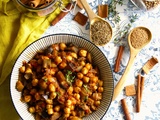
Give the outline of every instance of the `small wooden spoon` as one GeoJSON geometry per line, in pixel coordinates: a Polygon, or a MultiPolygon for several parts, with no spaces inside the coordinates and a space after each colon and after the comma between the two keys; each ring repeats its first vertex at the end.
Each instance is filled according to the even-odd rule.
{"type": "Polygon", "coordinates": [[[110,22],[108,22],[94,13],[92,9],[90,7],[86,0],[80,0],[81,3],[83,7],[87,13],[90,21],[90,40],[93,41],[92,38],[91,30],[91,26],[96,22],[98,21],[102,21],[106,22],[109,26],[111,31],[111,36],[110,41],[112,38],[113,31],[111,25],[108,23],[110,22]]]}
{"type": "Polygon", "coordinates": [[[151,41],[152,37],[151,31],[147,28],[143,27],[137,27],[135,28],[129,33],[128,38],[128,42],[130,49],[130,57],[124,73],[123,74],[121,78],[115,87],[113,96],[112,101],[116,99],[116,98],[122,90],[124,88],[124,84],[127,79],[127,77],[131,68],[132,64],[133,64],[137,54],[138,54],[143,47],[144,47],[151,41]],[[145,29],[143,30],[147,31],[148,35],[149,36],[148,41],[147,41],[138,48],[134,48],[131,43],[131,34],[137,29],[145,29]]]}

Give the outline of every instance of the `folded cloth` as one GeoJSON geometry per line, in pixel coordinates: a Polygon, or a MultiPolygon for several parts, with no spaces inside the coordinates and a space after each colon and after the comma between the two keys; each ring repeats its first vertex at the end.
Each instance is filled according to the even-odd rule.
{"type": "MultiPolygon", "coordinates": [[[[48,15],[41,17],[37,15],[37,14],[33,12],[29,12],[21,13],[15,6],[12,0],[1,0],[0,3],[0,34],[1,32],[0,39],[0,120],[17,120],[18,116],[15,111],[10,98],[9,87],[9,76],[10,74],[15,61],[19,55],[24,49],[26,47],[30,44],[36,40],[40,38],[45,31],[50,25],[52,20],[59,14],[61,10],[58,8],[48,15]]],[[[64,5],[68,4],[70,0],[62,0],[64,5]]]]}

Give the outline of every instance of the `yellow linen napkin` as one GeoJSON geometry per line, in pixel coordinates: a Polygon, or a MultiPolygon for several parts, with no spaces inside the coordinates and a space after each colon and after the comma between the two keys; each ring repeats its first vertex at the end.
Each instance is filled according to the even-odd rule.
{"type": "MultiPolygon", "coordinates": [[[[37,14],[30,12],[22,13],[18,11],[14,5],[12,0],[1,0],[0,3],[0,120],[15,120],[19,119],[15,111],[10,98],[9,85],[9,77],[10,73],[15,61],[24,48],[34,41],[40,38],[41,36],[44,32],[50,25],[51,21],[60,13],[60,9],[58,8],[53,12],[50,14],[46,16],[42,17],[37,16],[37,14]]],[[[65,6],[69,1],[70,0],[68,0],[62,0],[65,6]]]]}

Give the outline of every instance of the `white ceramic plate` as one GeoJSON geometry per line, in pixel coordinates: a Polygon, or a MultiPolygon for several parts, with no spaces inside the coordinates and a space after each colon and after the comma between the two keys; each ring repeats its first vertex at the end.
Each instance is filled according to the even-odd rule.
{"type": "Polygon", "coordinates": [[[22,65],[22,61],[24,61],[24,60],[28,62],[36,53],[38,50],[46,48],[50,45],[56,43],[64,42],[66,43],[71,42],[77,46],[86,48],[92,55],[92,57],[94,64],[98,66],[100,70],[100,74],[101,78],[104,82],[104,87],[103,98],[101,102],[101,104],[98,110],[94,112],[90,115],[86,117],[83,118],[83,120],[98,120],[102,118],[104,116],[108,109],[111,103],[112,99],[113,92],[114,88],[114,82],[111,68],[109,63],[107,59],[103,53],[99,48],[89,41],[81,37],[75,35],[65,34],[56,34],[45,37],[44,37],[36,41],[27,47],[20,55],[16,61],[12,70],[11,74],[10,85],[10,89],[12,100],[16,110],[20,117],[24,120],[34,120],[34,119],[33,115],[28,112],[26,104],[21,102],[20,100],[21,96],[21,93],[16,90],[15,86],[18,79],[19,69],[22,65]]]}

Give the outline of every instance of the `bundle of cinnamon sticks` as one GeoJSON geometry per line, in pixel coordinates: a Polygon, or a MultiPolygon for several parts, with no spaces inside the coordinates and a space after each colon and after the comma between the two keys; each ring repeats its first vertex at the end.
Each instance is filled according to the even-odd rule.
{"type": "Polygon", "coordinates": [[[28,6],[32,8],[43,7],[44,7],[53,1],[54,0],[21,0],[21,1],[23,4],[28,6]]]}

